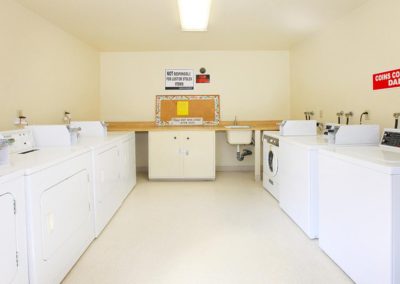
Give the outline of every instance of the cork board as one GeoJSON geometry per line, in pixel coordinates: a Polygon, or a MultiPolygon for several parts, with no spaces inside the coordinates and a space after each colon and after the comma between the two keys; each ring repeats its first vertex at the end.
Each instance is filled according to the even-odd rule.
{"type": "Polygon", "coordinates": [[[173,118],[202,118],[205,125],[215,125],[219,124],[220,112],[219,95],[168,95],[164,96],[156,96],[156,125],[170,125],[173,118]]]}

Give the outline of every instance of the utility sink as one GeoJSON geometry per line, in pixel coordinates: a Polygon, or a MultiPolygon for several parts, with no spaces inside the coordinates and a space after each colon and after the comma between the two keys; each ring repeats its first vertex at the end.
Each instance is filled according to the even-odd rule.
{"type": "Polygon", "coordinates": [[[251,126],[237,125],[232,125],[230,126],[225,126],[226,130],[227,128],[226,135],[227,141],[229,144],[236,145],[246,145],[251,144],[252,140],[252,130],[250,130],[251,126]]]}

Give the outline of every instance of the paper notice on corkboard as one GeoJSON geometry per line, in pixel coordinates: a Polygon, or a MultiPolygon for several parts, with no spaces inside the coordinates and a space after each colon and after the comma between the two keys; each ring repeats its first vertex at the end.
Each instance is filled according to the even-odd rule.
{"type": "Polygon", "coordinates": [[[215,125],[219,124],[220,116],[220,104],[219,95],[163,95],[159,96],[156,96],[156,125],[176,125],[176,122],[172,123],[172,120],[177,117],[186,118],[202,118],[204,125],[215,125]]]}
{"type": "Polygon", "coordinates": [[[177,116],[188,116],[189,114],[189,102],[188,100],[186,101],[178,101],[177,104],[177,116]]]}

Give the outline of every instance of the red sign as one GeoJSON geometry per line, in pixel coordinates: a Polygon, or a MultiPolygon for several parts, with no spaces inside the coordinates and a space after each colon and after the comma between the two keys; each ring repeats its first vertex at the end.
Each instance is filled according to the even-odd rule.
{"type": "Polygon", "coordinates": [[[210,83],[210,75],[208,74],[200,74],[196,75],[196,83],[210,83]]]}
{"type": "Polygon", "coordinates": [[[396,69],[398,70],[387,71],[382,73],[374,74],[373,77],[373,90],[387,89],[390,88],[400,87],[400,69],[396,69]]]}

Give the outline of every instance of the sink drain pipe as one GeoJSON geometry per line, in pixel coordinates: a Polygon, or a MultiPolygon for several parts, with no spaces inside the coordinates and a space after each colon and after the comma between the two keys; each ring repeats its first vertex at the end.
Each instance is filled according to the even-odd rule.
{"type": "Polygon", "coordinates": [[[240,145],[237,145],[237,160],[239,161],[243,161],[245,156],[247,156],[252,155],[252,151],[251,151],[247,149],[243,149],[243,152],[240,151],[240,145]]]}

